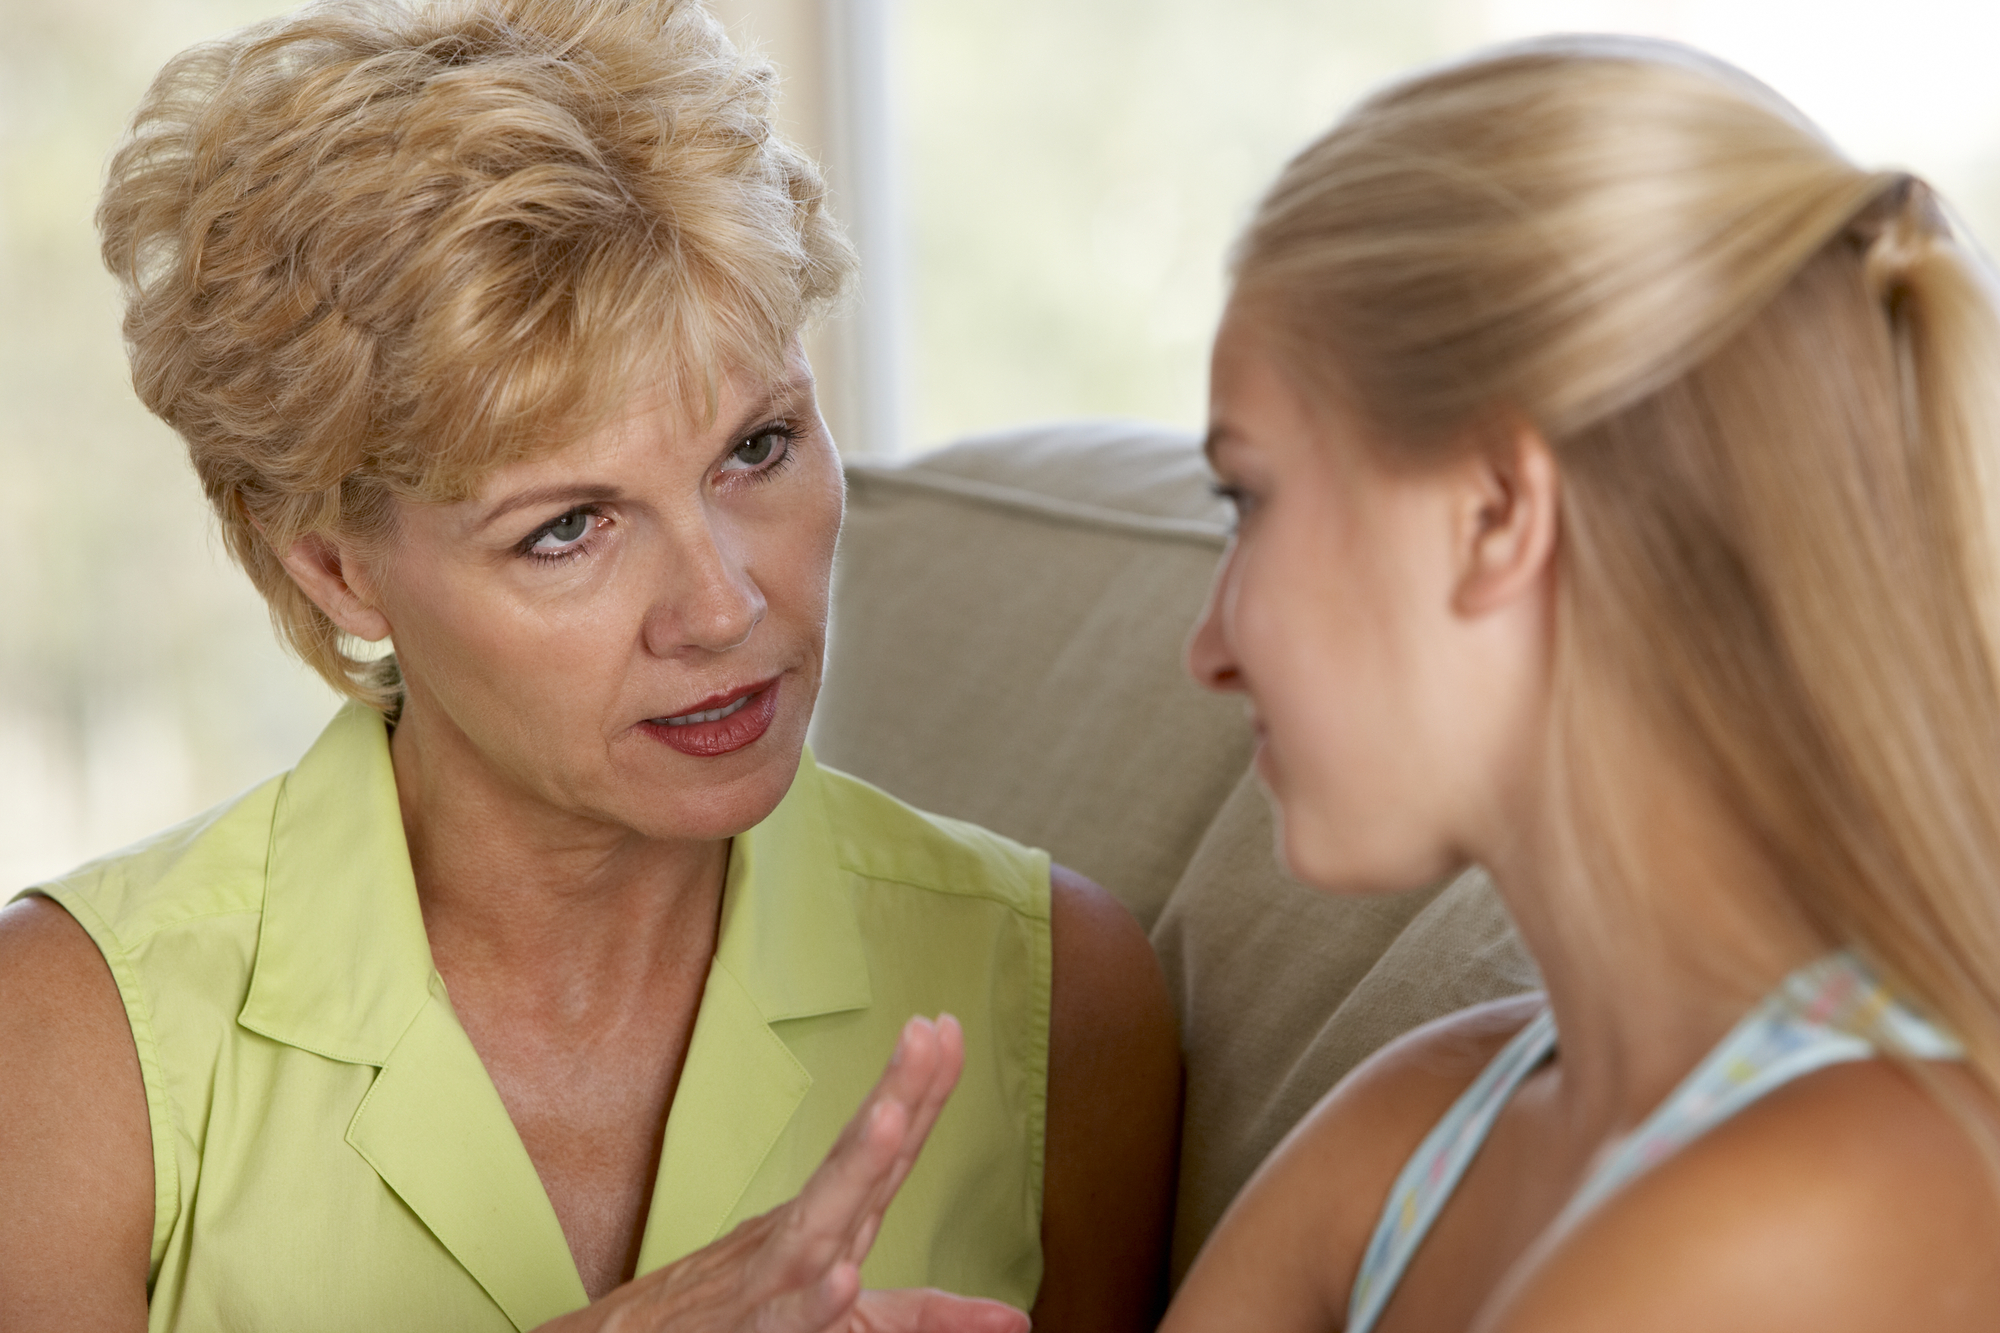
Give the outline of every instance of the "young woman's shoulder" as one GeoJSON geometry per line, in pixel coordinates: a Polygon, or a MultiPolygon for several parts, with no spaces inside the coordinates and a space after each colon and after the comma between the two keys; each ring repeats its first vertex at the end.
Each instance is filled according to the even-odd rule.
{"type": "Polygon", "coordinates": [[[0,1291],[7,1292],[5,1320],[8,1329],[142,1328],[146,1320],[146,1284],[155,1211],[151,1134],[137,1051],[114,980],[94,942],[67,912],[47,899],[26,898],[0,909],[0,1077],[0,1228],[0,1291]]]}
{"type": "Polygon", "coordinates": [[[1534,993],[1475,1006],[1419,1027],[1381,1049],[1342,1080],[1273,1152],[1225,1214],[1179,1291],[1164,1333],[1180,1330],[1320,1330],[1343,1323],[1348,1295],[1361,1257],[1395,1178],[1432,1128],[1507,1042],[1541,1010],[1544,1000],[1534,993]]]}
{"type": "Polygon", "coordinates": [[[1607,1201],[1519,1276],[1513,1291],[1481,1326],[1482,1333],[1563,1333],[1569,1330],[1757,1330],[1809,1327],[1818,1333],[1909,1328],[1934,1333],[1988,1333],[2000,1308],[2000,1163],[1984,1154],[1968,1124],[2000,1131],[1993,1104],[1959,1067],[1927,1064],[1914,1073],[1883,1059],[1823,1069],[1773,1093],[1717,1127],[1607,1201]]]}

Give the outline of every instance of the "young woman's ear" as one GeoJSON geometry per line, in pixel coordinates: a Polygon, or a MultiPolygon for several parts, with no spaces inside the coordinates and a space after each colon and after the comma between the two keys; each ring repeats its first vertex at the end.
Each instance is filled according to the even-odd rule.
{"type": "Polygon", "coordinates": [[[1459,615],[1474,617],[1494,611],[1537,589],[1553,563],[1559,524],[1560,476],[1554,454],[1538,430],[1518,420],[1496,430],[1487,445],[1476,450],[1468,461],[1457,536],[1459,573],[1452,606],[1459,615]]]}
{"type": "Polygon", "coordinates": [[[363,641],[378,642],[392,633],[388,619],[375,605],[373,583],[368,571],[354,552],[323,535],[314,533],[297,540],[279,556],[286,570],[308,597],[344,632],[363,641]]]}

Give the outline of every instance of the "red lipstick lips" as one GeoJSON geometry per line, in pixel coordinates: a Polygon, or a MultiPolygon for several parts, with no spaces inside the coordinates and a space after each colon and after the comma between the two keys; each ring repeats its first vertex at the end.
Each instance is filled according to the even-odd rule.
{"type": "Polygon", "coordinates": [[[763,735],[775,716],[781,676],[765,682],[708,698],[678,717],[649,719],[639,724],[643,731],[682,753],[697,757],[715,757],[749,746],[763,735]]]}

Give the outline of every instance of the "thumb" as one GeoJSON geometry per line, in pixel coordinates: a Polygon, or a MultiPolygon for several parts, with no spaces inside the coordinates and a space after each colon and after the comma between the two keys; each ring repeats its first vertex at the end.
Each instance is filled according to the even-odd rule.
{"type": "Polygon", "coordinates": [[[959,1296],[934,1289],[866,1290],[857,1301],[851,1327],[858,1333],[1028,1333],[1031,1321],[1023,1311],[998,1301],[959,1296]]]}

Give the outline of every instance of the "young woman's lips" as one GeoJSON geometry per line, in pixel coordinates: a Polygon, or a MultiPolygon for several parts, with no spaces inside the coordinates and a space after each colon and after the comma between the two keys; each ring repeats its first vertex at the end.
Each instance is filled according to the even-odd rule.
{"type": "Polygon", "coordinates": [[[775,716],[781,676],[737,693],[707,701],[700,707],[678,719],[656,718],[640,723],[640,729],[674,749],[695,757],[714,757],[748,747],[765,733],[775,716]]]}

